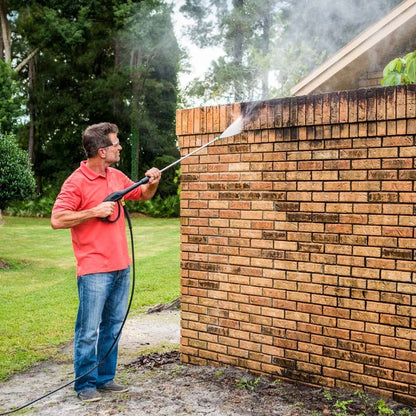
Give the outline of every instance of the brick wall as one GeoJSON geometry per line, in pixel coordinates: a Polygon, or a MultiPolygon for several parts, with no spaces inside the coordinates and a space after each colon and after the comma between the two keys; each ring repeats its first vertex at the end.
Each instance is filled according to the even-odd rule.
{"type": "Polygon", "coordinates": [[[220,134],[241,113],[246,114],[245,128],[242,134],[216,142],[182,163],[181,196],[182,361],[196,364],[232,365],[260,373],[310,384],[358,390],[362,389],[416,405],[416,292],[415,233],[416,89],[415,85],[352,91],[268,101],[262,103],[235,105],[179,110],[177,114],[177,133],[182,154],[186,154],[220,134]]]}

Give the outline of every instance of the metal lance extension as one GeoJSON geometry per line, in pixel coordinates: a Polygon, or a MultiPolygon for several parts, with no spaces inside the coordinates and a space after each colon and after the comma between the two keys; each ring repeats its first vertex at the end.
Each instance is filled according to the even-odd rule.
{"type": "MultiPolygon", "coordinates": [[[[239,134],[243,128],[243,118],[244,117],[240,116],[219,136],[210,141],[167,166],[160,170],[161,173],[181,162],[187,158],[213,143],[217,140],[239,134]]],[[[133,190],[139,186],[148,182],[150,178],[148,177],[144,177],[138,182],[123,190],[114,192],[107,196],[104,201],[108,201],[117,202],[121,200],[125,195],[133,190]]],[[[120,215],[120,206],[118,206],[118,210],[117,217],[113,220],[109,220],[107,216],[107,218],[103,218],[104,221],[110,222],[114,222],[118,220],[120,215]]]]}

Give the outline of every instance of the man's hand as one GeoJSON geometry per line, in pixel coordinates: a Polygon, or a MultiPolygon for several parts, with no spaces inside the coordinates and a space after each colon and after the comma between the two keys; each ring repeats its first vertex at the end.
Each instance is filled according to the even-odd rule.
{"type": "Polygon", "coordinates": [[[145,174],[146,177],[149,177],[149,182],[143,185],[141,185],[142,193],[140,200],[143,201],[151,199],[154,195],[157,189],[159,182],[161,178],[161,174],[160,170],[154,167],[150,168],[145,174]]]}
{"type": "Polygon", "coordinates": [[[116,202],[112,201],[106,201],[101,203],[96,207],[94,208],[95,212],[95,216],[101,218],[106,218],[110,216],[114,213],[116,202]]]}
{"type": "Polygon", "coordinates": [[[148,170],[144,175],[150,178],[149,181],[150,184],[158,184],[161,178],[161,173],[158,168],[152,167],[152,168],[148,170]]]}

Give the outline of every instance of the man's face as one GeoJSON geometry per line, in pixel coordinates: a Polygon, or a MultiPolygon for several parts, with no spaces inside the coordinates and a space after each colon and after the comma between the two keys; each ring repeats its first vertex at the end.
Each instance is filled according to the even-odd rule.
{"type": "Polygon", "coordinates": [[[112,142],[114,144],[104,148],[106,152],[105,158],[106,162],[110,165],[114,163],[119,162],[120,158],[120,152],[122,148],[120,144],[116,133],[109,133],[108,136],[112,142]]]}

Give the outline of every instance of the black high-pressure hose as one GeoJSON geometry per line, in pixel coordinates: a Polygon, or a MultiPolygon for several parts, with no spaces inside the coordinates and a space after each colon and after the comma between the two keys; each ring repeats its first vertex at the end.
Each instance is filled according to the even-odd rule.
{"type": "MultiPolygon", "coordinates": [[[[121,211],[120,205],[123,205],[126,220],[127,220],[130,232],[132,264],[131,291],[127,310],[120,329],[109,350],[97,364],[85,373],[49,392],[17,408],[1,413],[0,416],[11,414],[26,408],[43,399],[59,391],[89,374],[101,365],[104,360],[108,357],[119,339],[131,308],[134,294],[135,284],[135,265],[134,242],[131,219],[127,208],[121,200],[126,194],[139,186],[148,182],[150,178],[148,177],[144,177],[140,181],[121,191],[117,191],[106,197],[104,201],[108,201],[117,202],[118,211],[115,219],[111,220],[108,217],[101,220],[113,223],[119,220],[121,211]]],[[[172,165],[165,168],[166,169],[172,165]]]]}
{"type": "MultiPolygon", "coordinates": [[[[126,218],[128,223],[130,234],[131,244],[132,266],[131,288],[130,297],[126,313],[119,331],[110,348],[103,358],[92,368],[83,374],[78,377],[43,395],[17,408],[1,413],[0,412],[0,416],[11,414],[28,407],[41,400],[59,391],[89,374],[101,365],[103,361],[107,358],[113,349],[117,342],[120,337],[121,333],[126,321],[131,308],[132,303],[134,294],[135,286],[135,264],[134,247],[134,243],[131,219],[127,208],[123,206],[126,218]]],[[[121,216],[119,211],[117,219],[109,222],[114,222],[121,216]]],[[[120,211],[120,205],[119,208],[120,211]]]]}

